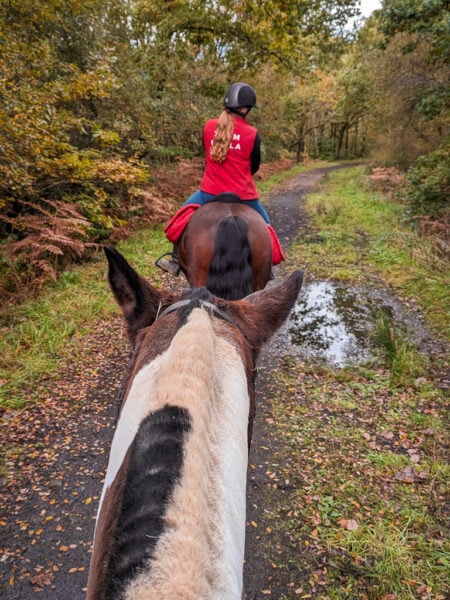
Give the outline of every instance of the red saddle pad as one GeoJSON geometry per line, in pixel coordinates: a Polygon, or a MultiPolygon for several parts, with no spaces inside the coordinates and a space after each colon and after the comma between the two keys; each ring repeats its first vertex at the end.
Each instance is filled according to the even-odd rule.
{"type": "Polygon", "coordinates": [[[190,204],[181,207],[174,215],[167,224],[164,230],[168,240],[173,243],[177,243],[188,222],[192,215],[200,206],[199,204],[190,204]]]}

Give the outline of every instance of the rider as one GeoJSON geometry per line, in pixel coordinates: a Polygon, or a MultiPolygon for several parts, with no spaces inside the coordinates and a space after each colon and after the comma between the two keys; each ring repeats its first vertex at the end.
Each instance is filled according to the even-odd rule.
{"type": "MultiPolygon", "coordinates": [[[[199,189],[184,203],[180,210],[189,205],[201,206],[223,193],[230,192],[237,195],[247,204],[256,210],[268,225],[273,240],[274,235],[281,254],[279,262],[285,258],[271,225],[269,217],[258,197],[258,193],[252,176],[258,171],[260,164],[260,138],[256,128],[247,123],[246,118],[252,108],[256,106],[256,94],[253,88],[245,83],[234,83],[229,88],[224,99],[224,108],[219,118],[208,120],[203,131],[203,143],[206,155],[205,168],[199,189]]],[[[156,265],[176,276],[179,272],[177,245],[175,242],[173,252],[162,256],[170,256],[169,260],[162,257],[156,261],[156,265]]]]}

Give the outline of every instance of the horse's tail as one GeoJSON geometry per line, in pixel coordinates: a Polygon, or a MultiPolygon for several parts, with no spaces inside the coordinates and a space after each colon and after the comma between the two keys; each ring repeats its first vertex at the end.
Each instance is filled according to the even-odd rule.
{"type": "Polygon", "coordinates": [[[206,286],[211,293],[227,300],[234,300],[243,298],[252,292],[253,273],[251,263],[252,254],[248,234],[247,225],[243,218],[236,216],[230,216],[223,219],[219,224],[215,241],[214,253],[210,264],[206,286]]]}

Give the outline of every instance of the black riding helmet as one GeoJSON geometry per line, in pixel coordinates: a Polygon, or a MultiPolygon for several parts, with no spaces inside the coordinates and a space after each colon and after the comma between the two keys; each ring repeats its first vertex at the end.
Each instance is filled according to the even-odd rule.
{"type": "Polygon", "coordinates": [[[231,110],[243,107],[256,107],[256,92],[251,86],[245,83],[238,83],[231,84],[226,94],[224,100],[224,107],[231,110]]]}

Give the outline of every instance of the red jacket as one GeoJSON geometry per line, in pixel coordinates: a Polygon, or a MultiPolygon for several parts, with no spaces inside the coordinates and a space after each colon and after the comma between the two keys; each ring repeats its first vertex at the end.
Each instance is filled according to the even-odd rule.
{"type": "Polygon", "coordinates": [[[200,191],[216,195],[225,192],[231,192],[237,194],[242,200],[252,200],[258,198],[258,193],[252,177],[251,158],[257,136],[257,129],[252,126],[241,117],[233,114],[232,117],[234,124],[233,134],[229,152],[224,162],[219,164],[211,159],[209,151],[213,142],[218,119],[210,119],[205,125],[203,133],[203,140],[206,156],[206,166],[200,185],[200,191]]]}

